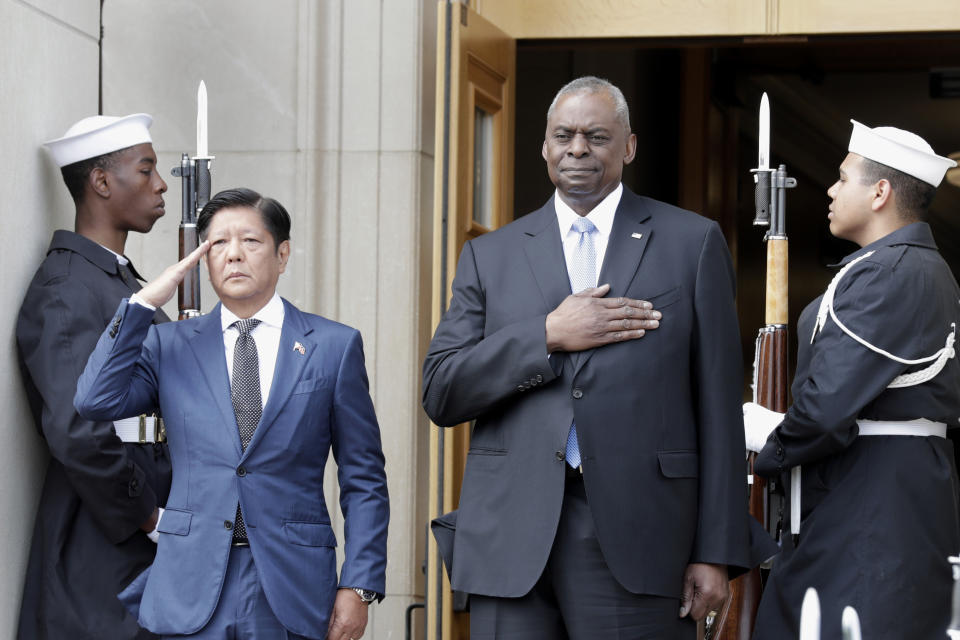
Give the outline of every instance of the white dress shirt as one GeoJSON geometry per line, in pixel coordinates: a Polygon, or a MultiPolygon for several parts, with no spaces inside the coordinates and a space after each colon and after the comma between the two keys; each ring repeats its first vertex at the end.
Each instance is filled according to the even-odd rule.
{"type": "MultiPolygon", "coordinates": [[[[599,277],[608,242],[611,232],[616,210],[619,204],[623,190],[621,183],[585,216],[596,226],[597,232],[592,235],[595,251],[596,261],[595,276],[599,277]]],[[[554,201],[568,274],[572,273],[574,269],[573,261],[575,249],[581,234],[572,228],[573,223],[580,216],[563,201],[556,191],[554,201]]],[[[594,286],[601,283],[594,282],[594,286]]]]}
{"type": "MultiPolygon", "coordinates": [[[[261,321],[251,332],[257,347],[262,405],[266,405],[273,380],[285,310],[279,294],[275,293],[269,302],[251,317],[261,321]]],[[[235,345],[240,334],[238,328],[229,326],[241,319],[221,304],[221,321],[228,374],[232,384],[234,351],[235,345]]]]}

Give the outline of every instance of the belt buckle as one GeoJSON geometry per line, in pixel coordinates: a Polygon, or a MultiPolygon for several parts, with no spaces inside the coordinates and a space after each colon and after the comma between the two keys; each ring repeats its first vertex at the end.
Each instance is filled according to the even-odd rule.
{"type": "Polygon", "coordinates": [[[138,415],[139,423],[138,442],[141,444],[146,444],[150,442],[159,443],[166,442],[166,437],[165,426],[162,419],[156,415],[156,412],[149,415],[145,414],[138,415]],[[146,420],[148,416],[153,418],[153,438],[151,442],[147,440],[146,420]]]}

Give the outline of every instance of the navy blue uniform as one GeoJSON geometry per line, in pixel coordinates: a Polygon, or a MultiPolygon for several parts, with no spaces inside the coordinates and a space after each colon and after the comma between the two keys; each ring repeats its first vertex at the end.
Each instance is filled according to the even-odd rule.
{"type": "MultiPolygon", "coordinates": [[[[157,547],[139,528],[157,506],[164,505],[170,484],[170,464],[165,444],[122,444],[109,422],[94,422],[79,418],[72,405],[78,378],[103,329],[108,325],[120,300],[140,287],[132,275],[121,272],[115,255],[83,236],[63,230],[55,232],[48,253],[29,287],[18,318],[16,334],[25,387],[34,419],[47,443],[51,456],[37,515],[24,590],[18,635],[21,640],[120,640],[152,638],[121,605],[116,595],[152,561],[157,547]]],[[[159,309],[153,321],[168,320],[159,309]]]]}
{"type": "MultiPolygon", "coordinates": [[[[923,418],[953,427],[960,425],[960,359],[953,357],[933,379],[913,387],[886,388],[898,375],[924,369],[928,365],[907,366],[872,351],[844,333],[831,318],[810,344],[820,302],[820,297],[803,310],[798,323],[799,350],[792,405],[757,457],[756,471],[769,477],[802,464],[802,523],[796,548],[787,535],[763,595],[754,640],[797,638],[801,603],[806,588],[817,588],[823,612],[823,640],[841,638],[841,610],[848,604],[858,609],[864,638],[944,638],[950,615],[952,579],[947,557],[960,552],[960,524],[957,509],[957,475],[951,441],[935,436],[859,436],[856,420],[905,421],[923,418]]],[[[942,350],[953,323],[960,324],[960,288],[937,250],[927,223],[911,223],[844,258],[844,265],[869,252],[873,254],[854,265],[838,284],[833,306],[840,321],[869,343],[905,359],[920,359],[942,350]]]]}

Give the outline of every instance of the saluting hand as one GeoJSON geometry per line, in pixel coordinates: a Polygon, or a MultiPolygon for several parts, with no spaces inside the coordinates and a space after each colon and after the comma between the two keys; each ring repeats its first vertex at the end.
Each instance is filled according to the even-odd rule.
{"type": "Polygon", "coordinates": [[[615,298],[604,298],[610,289],[609,283],[599,287],[590,288],[569,296],[553,311],[546,317],[546,336],[548,353],[559,351],[575,352],[605,345],[614,342],[637,339],[644,336],[646,331],[658,328],[661,312],[654,310],[651,302],[623,297],[615,298]]]}
{"type": "Polygon", "coordinates": [[[168,267],[155,279],[143,287],[136,295],[145,302],[155,307],[160,307],[172,298],[178,287],[191,269],[198,264],[201,258],[208,250],[210,245],[209,241],[204,241],[192,252],[182,260],[168,267]]]}

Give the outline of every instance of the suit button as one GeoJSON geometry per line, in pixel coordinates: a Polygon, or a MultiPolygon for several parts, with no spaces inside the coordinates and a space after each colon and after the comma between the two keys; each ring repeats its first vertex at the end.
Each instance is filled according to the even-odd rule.
{"type": "Polygon", "coordinates": [[[566,460],[565,459],[565,453],[562,451],[557,451],[555,454],[557,460],[562,461],[566,460]]]}
{"type": "Polygon", "coordinates": [[[575,388],[572,393],[573,398],[578,399],[582,398],[583,394],[582,390],[578,388],[575,388]]]}
{"type": "Polygon", "coordinates": [[[517,391],[522,392],[525,390],[525,387],[521,384],[517,386],[517,391]]]}
{"type": "Polygon", "coordinates": [[[224,521],[224,528],[228,530],[232,530],[233,528],[233,522],[229,521],[224,521]]]}
{"type": "Polygon", "coordinates": [[[541,373],[536,376],[536,381],[537,383],[541,383],[543,380],[541,373]]]}
{"type": "Polygon", "coordinates": [[[246,469],[242,466],[238,468],[236,472],[239,477],[244,477],[247,473],[246,469]]]}
{"type": "Polygon", "coordinates": [[[782,446],[778,446],[777,451],[777,456],[782,458],[784,454],[784,450],[783,450],[782,446]]]}
{"type": "Polygon", "coordinates": [[[110,338],[115,338],[117,334],[117,330],[114,328],[115,329],[111,329],[111,330],[109,333],[110,338]]]}

